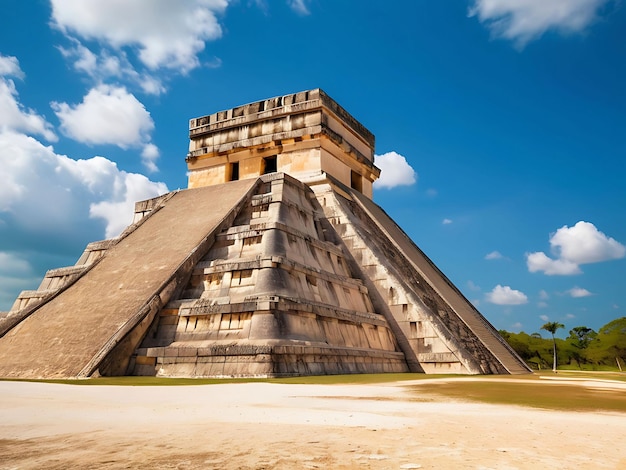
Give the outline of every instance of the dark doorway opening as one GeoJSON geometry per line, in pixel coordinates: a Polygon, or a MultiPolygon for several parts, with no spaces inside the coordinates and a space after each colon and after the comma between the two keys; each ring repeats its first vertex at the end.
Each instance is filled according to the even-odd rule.
{"type": "Polygon", "coordinates": [[[261,174],[265,174],[277,172],[277,156],[275,155],[273,156],[263,158],[263,166],[261,174]]]}
{"type": "Polygon", "coordinates": [[[360,192],[362,192],[362,176],[354,171],[351,170],[351,187],[356,190],[360,192]]]}
{"type": "Polygon", "coordinates": [[[230,170],[229,181],[235,181],[239,179],[239,162],[232,162],[234,163],[230,163],[230,170]]]}

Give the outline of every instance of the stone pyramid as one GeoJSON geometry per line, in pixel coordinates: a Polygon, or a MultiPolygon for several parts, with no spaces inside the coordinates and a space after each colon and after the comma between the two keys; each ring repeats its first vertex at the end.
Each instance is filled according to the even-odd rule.
{"type": "Polygon", "coordinates": [[[260,101],[190,121],[189,188],[135,204],[135,222],[116,239],[89,244],[75,266],[48,271],[38,291],[23,291],[8,314],[0,320],[0,377],[85,377],[101,375],[146,375],[192,377],[242,377],[397,372],[488,374],[527,373],[529,369],[476,309],[372,199],[372,183],[381,173],[373,164],[374,136],[320,89],[260,101]]]}

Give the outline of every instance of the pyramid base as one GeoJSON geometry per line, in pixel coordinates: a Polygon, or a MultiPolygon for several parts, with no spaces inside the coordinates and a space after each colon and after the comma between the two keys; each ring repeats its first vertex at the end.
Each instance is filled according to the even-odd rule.
{"type": "Polygon", "coordinates": [[[258,346],[234,345],[225,345],[203,348],[183,347],[153,348],[139,352],[147,355],[136,357],[133,375],[168,377],[282,377],[314,375],[324,375],[378,373],[403,373],[409,371],[403,353],[305,345],[258,346]]]}

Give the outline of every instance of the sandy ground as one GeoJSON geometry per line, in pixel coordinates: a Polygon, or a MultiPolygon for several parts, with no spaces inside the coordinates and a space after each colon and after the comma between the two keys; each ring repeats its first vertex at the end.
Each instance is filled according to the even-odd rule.
{"type": "Polygon", "coordinates": [[[379,385],[301,385],[260,383],[161,387],[82,386],[0,381],[0,469],[134,468],[157,469],[414,469],[418,468],[489,469],[626,469],[626,414],[563,412],[446,400],[414,389],[408,382],[379,385]]]}

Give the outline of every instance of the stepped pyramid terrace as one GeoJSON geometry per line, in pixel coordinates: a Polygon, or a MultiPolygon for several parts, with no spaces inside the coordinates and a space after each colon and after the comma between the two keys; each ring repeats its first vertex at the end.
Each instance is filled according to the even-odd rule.
{"type": "Polygon", "coordinates": [[[374,135],[319,88],[244,105],[191,120],[188,165],[188,188],[136,203],[134,222],[117,238],[89,244],[74,266],[49,270],[37,290],[21,292],[10,311],[0,319],[0,377],[49,378],[136,375],[176,377],[260,377],[360,373],[407,372],[477,374],[523,374],[531,371],[480,313],[372,199],[372,185],[381,172],[374,164],[374,135]]]}

